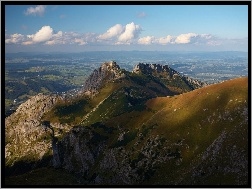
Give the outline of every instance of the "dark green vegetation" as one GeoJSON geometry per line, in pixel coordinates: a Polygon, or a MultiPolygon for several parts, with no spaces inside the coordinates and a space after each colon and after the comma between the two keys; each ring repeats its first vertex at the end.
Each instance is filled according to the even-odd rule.
{"type": "MultiPolygon", "coordinates": [[[[64,184],[100,184],[105,185],[125,184],[181,185],[248,185],[248,174],[248,78],[240,78],[190,91],[192,90],[185,81],[176,76],[170,80],[165,77],[140,73],[127,73],[126,77],[115,80],[105,80],[97,95],[88,98],[84,96],[68,101],[58,101],[54,107],[41,118],[54,123],[66,123],[72,125],[72,129],[60,138],[54,150],[54,164],[70,173],[74,177],[69,177],[63,181],[61,175],[66,173],[48,167],[36,170],[19,176],[6,178],[6,183],[17,184],[29,184],[40,183],[40,178],[46,169],[50,169],[49,174],[53,173],[53,178],[64,184]],[[35,178],[30,182],[21,180],[28,177],[35,178]],[[80,178],[83,182],[74,181],[80,178]]],[[[42,182],[56,184],[48,176],[42,182]]]]}

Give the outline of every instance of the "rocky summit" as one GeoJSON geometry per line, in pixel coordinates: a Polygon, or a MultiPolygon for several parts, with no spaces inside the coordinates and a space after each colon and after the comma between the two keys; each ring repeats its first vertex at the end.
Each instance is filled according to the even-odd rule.
{"type": "Polygon", "coordinates": [[[20,105],[16,112],[5,119],[5,168],[8,173],[5,182],[10,185],[19,184],[40,184],[43,177],[43,183],[50,183],[55,180],[57,184],[96,185],[132,185],[201,186],[205,185],[212,186],[224,185],[229,186],[239,185],[244,186],[249,184],[248,117],[248,77],[232,79],[221,83],[209,85],[194,79],[185,77],[168,66],[138,63],[131,73],[123,70],[114,62],[106,62],[93,72],[86,81],[83,89],[82,94],[68,100],[59,95],[37,95],[20,105]],[[28,164],[30,169],[25,168],[28,164]]]}
{"type": "MultiPolygon", "coordinates": [[[[181,80],[187,84],[189,88],[194,89],[200,88],[206,86],[207,84],[198,80],[183,76],[180,73],[173,69],[168,66],[169,65],[151,64],[140,63],[136,65],[133,70],[133,73],[141,73],[146,74],[153,75],[162,79],[162,80],[166,80],[166,82],[170,80],[181,80]]],[[[171,84],[170,82],[169,84],[171,84]]]]}
{"type": "Polygon", "coordinates": [[[117,63],[113,61],[109,62],[106,62],[102,64],[100,68],[94,70],[93,72],[88,78],[85,82],[84,89],[85,93],[88,94],[93,94],[97,93],[100,88],[105,81],[114,80],[124,77],[124,75],[120,69],[119,65],[115,64],[117,63]]]}

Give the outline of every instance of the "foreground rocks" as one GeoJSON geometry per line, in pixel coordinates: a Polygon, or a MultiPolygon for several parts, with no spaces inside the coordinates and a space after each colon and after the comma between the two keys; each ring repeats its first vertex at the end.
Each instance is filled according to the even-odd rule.
{"type": "MultiPolygon", "coordinates": [[[[5,119],[5,161],[8,166],[14,165],[16,161],[25,160],[36,161],[43,158],[46,155],[50,154],[51,146],[51,142],[50,131],[46,130],[42,127],[41,123],[43,114],[50,110],[54,105],[61,97],[54,95],[47,95],[39,94],[34,96],[18,107],[15,113],[14,113],[5,119]]],[[[70,129],[70,127],[65,125],[58,124],[54,124],[54,128],[70,129]]]]}

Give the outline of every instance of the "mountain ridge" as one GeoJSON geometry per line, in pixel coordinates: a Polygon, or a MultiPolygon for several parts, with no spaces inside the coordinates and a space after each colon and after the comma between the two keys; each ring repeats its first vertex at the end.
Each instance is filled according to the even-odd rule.
{"type": "Polygon", "coordinates": [[[185,77],[169,67],[155,64],[138,64],[131,73],[121,69],[115,62],[111,61],[103,64],[90,75],[84,87],[76,97],[69,99],[57,95],[53,96],[36,96],[22,105],[14,114],[6,118],[5,158],[6,166],[11,167],[20,161],[40,161],[44,158],[50,158],[49,164],[57,168],[61,168],[75,175],[79,175],[87,184],[105,184],[109,185],[118,184],[150,184],[148,183],[171,185],[193,184],[198,185],[204,184],[200,179],[209,184],[247,184],[247,165],[248,159],[247,154],[248,140],[247,136],[248,118],[248,78],[239,78],[212,85],[207,85],[202,82],[185,77]],[[211,164],[211,156],[219,169],[208,168],[211,164]],[[41,124],[46,120],[53,133],[41,124]],[[220,156],[227,158],[227,163],[221,161],[220,156]],[[165,169],[173,169],[173,174],[167,173],[165,169]],[[222,182],[218,182],[216,175],[222,178],[222,182]],[[234,140],[236,135],[244,137],[234,140]],[[239,159],[238,164],[234,163],[234,159],[239,159]],[[39,147],[42,143],[47,145],[39,147]],[[35,120],[35,125],[31,120],[35,120]],[[38,149],[35,153],[33,149],[38,149]],[[225,176],[227,172],[230,176],[225,176]],[[17,137],[14,133],[18,133],[17,137]]]}

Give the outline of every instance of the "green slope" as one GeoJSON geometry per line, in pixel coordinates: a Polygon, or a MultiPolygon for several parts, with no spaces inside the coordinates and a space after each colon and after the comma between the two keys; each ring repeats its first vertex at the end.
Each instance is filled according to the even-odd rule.
{"type": "MultiPolygon", "coordinates": [[[[248,170],[248,78],[239,78],[193,90],[197,83],[192,83],[176,74],[163,71],[157,72],[150,69],[150,73],[134,73],[123,71],[124,77],[115,80],[110,73],[99,82],[98,91],[96,85],[92,87],[92,76],[90,80],[90,87],[94,89],[94,96],[88,96],[84,94],[74,99],[58,100],[52,109],[42,116],[41,121],[45,120],[50,121],[52,126],[59,124],[66,125],[68,129],[54,128],[57,133],[57,147],[59,151],[60,166],[83,179],[84,183],[95,184],[131,184],[200,185],[206,184],[211,185],[223,184],[228,185],[247,184],[248,170]]],[[[22,184],[22,176],[8,178],[8,183],[22,184]],[[13,182],[14,178],[19,182],[13,182]]],[[[45,169],[38,169],[37,172],[27,173],[25,177],[30,176],[35,179],[36,175],[42,174],[45,169]]],[[[50,173],[55,172],[56,181],[59,174],[56,170],[50,168],[50,173]]],[[[50,178],[46,177],[45,182],[50,184],[50,178]]],[[[52,155],[52,149],[48,149],[48,153],[52,155]]],[[[46,140],[51,141],[49,133],[46,140]]],[[[76,182],[71,178],[68,183],[76,182]]]]}
{"type": "Polygon", "coordinates": [[[178,152],[178,157],[173,160],[161,163],[158,167],[153,177],[146,183],[171,184],[234,184],[246,182],[242,172],[248,170],[246,169],[248,158],[248,78],[240,78],[213,85],[172,97],[155,98],[148,101],[146,110],[139,112],[132,112],[113,119],[107,122],[108,125],[121,125],[131,131],[137,131],[137,136],[140,133],[144,134],[143,139],[139,141],[137,137],[132,141],[127,144],[127,148],[131,148],[135,151],[141,151],[140,149],[148,143],[148,139],[158,136],[163,139],[162,148],[166,147],[166,151],[156,149],[156,153],[173,153],[178,152]],[[241,160],[237,160],[240,165],[233,166],[235,153],[241,160]],[[226,174],[224,170],[230,169],[230,173],[226,174]],[[133,145],[137,142],[141,143],[138,145],[133,145]],[[201,174],[196,174],[197,171],[201,174]]]}
{"type": "MultiPolygon", "coordinates": [[[[154,97],[158,94],[152,89],[146,90],[146,86],[131,81],[135,79],[129,78],[123,83],[108,83],[95,98],[91,99],[88,103],[92,103],[95,108],[80,126],[75,128],[66,135],[60,143],[63,150],[62,158],[68,160],[64,168],[71,167],[71,171],[80,174],[83,160],[87,153],[97,149],[101,150],[95,157],[95,161],[89,163],[88,171],[81,176],[86,184],[110,184],[171,185],[248,185],[248,78],[239,78],[212,85],[179,95],[166,97],[154,97]],[[75,147],[72,143],[69,147],[69,141],[78,141],[75,147]],[[76,152],[82,146],[89,151],[83,150],[76,152]]],[[[152,84],[157,88],[162,85],[152,84]]],[[[15,177],[18,181],[22,176],[15,177]]],[[[7,182],[12,183],[11,178],[7,182]]]]}

